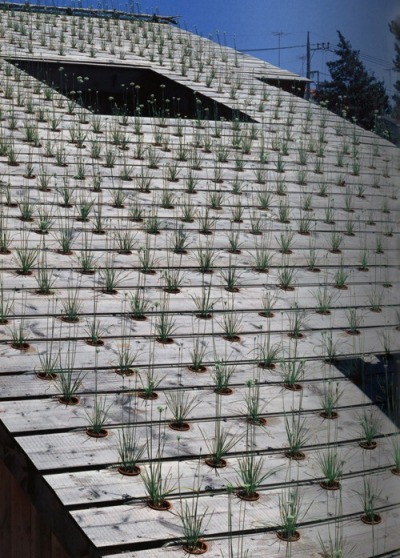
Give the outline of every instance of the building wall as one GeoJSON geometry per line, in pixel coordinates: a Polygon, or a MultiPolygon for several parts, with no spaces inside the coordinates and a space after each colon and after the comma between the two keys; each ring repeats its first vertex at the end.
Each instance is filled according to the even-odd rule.
{"type": "Polygon", "coordinates": [[[0,558],[70,558],[70,555],[66,553],[30,500],[3,462],[0,459],[0,558]]]}

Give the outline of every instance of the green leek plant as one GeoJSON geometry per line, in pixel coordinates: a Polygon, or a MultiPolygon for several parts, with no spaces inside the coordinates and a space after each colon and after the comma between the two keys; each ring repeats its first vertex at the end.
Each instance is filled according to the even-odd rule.
{"type": "Polygon", "coordinates": [[[308,429],[306,427],[306,422],[300,411],[292,411],[293,412],[285,415],[285,428],[288,446],[285,455],[291,459],[298,460],[303,460],[305,457],[303,450],[309,439],[308,429]]]}
{"type": "Polygon", "coordinates": [[[374,449],[377,445],[375,438],[379,433],[380,423],[373,410],[369,409],[364,411],[358,418],[361,432],[361,439],[360,446],[365,449],[374,449]]]}
{"type": "Polygon", "coordinates": [[[297,488],[295,489],[289,489],[279,496],[279,507],[280,521],[277,533],[278,537],[283,540],[288,542],[292,542],[296,541],[300,538],[300,534],[297,530],[300,519],[301,505],[301,498],[297,488]]]}
{"type": "Polygon", "coordinates": [[[227,360],[222,358],[216,357],[215,362],[214,370],[212,374],[213,379],[214,383],[214,392],[220,395],[228,395],[232,393],[232,389],[228,386],[231,378],[235,371],[235,365],[231,365],[227,360]]]}
{"type": "Polygon", "coordinates": [[[368,477],[363,477],[363,486],[361,491],[354,491],[359,497],[362,507],[363,514],[361,518],[362,521],[370,525],[374,525],[381,522],[381,517],[378,511],[378,503],[381,497],[381,492],[374,481],[368,477]]]}
{"type": "Polygon", "coordinates": [[[164,465],[162,459],[164,452],[166,439],[165,433],[162,429],[162,423],[161,416],[165,409],[162,407],[158,407],[159,416],[158,427],[157,446],[153,456],[153,439],[149,437],[146,444],[149,463],[147,467],[143,468],[141,477],[147,494],[147,503],[150,508],[161,511],[170,509],[170,503],[165,499],[174,491],[175,487],[172,482],[172,472],[164,473],[164,465]]]}
{"type": "Polygon", "coordinates": [[[334,385],[331,380],[326,381],[328,382],[324,382],[323,392],[320,398],[320,403],[322,408],[322,412],[320,413],[323,418],[332,419],[337,418],[338,414],[336,410],[335,410],[338,404],[343,393],[343,389],[339,389],[339,384],[337,381],[334,385]]]}
{"type": "Polygon", "coordinates": [[[8,319],[13,311],[14,301],[13,297],[6,298],[5,295],[3,281],[4,280],[0,279],[0,325],[4,325],[8,323],[8,319]]]}
{"type": "Polygon", "coordinates": [[[175,391],[168,391],[165,396],[167,406],[172,415],[173,419],[169,424],[173,430],[188,430],[190,426],[187,422],[188,417],[190,414],[200,403],[195,396],[192,396],[188,393],[181,390],[175,391]]]}
{"type": "Polygon", "coordinates": [[[118,457],[119,455],[118,470],[123,474],[134,475],[139,474],[140,470],[137,464],[144,452],[146,447],[145,443],[140,444],[135,425],[130,423],[128,426],[124,426],[118,433],[118,457]]]}
{"type": "MultiPolygon", "coordinates": [[[[206,522],[209,507],[206,507],[200,511],[202,506],[199,505],[201,489],[199,481],[194,481],[193,489],[193,495],[189,498],[180,498],[180,509],[178,513],[181,523],[183,532],[182,541],[184,551],[190,554],[201,554],[209,548],[203,540],[204,532],[212,516],[212,513],[206,522]]],[[[196,472],[195,479],[200,477],[199,469],[200,462],[196,472]]],[[[180,486],[178,491],[181,493],[180,486]]]]}
{"type": "Polygon", "coordinates": [[[342,476],[345,462],[341,454],[336,447],[328,447],[326,451],[318,454],[317,459],[323,478],[320,484],[323,488],[331,490],[340,488],[340,480],[342,476]]]}
{"type": "Polygon", "coordinates": [[[200,429],[209,454],[205,461],[207,465],[213,468],[221,468],[226,466],[226,462],[225,457],[237,444],[240,441],[241,437],[231,434],[230,430],[224,429],[218,416],[214,422],[214,435],[211,437],[200,429]]]}
{"type": "Polygon", "coordinates": [[[110,406],[107,406],[107,401],[105,395],[104,397],[100,396],[96,393],[94,397],[93,407],[90,412],[86,412],[87,417],[88,421],[88,426],[87,431],[88,435],[95,437],[105,437],[107,434],[107,430],[105,429],[105,425],[108,417],[108,413],[110,406]]]}
{"type": "Polygon", "coordinates": [[[25,350],[29,349],[29,345],[25,323],[25,318],[20,318],[19,323],[13,322],[12,326],[8,329],[11,337],[11,346],[16,349],[21,350],[25,350]]]}
{"type": "Polygon", "coordinates": [[[60,394],[59,401],[66,405],[70,405],[77,404],[79,401],[78,393],[82,383],[83,377],[81,371],[75,368],[76,343],[69,343],[67,351],[66,350],[64,361],[60,358],[59,367],[55,384],[57,389],[60,394]]]}
{"type": "Polygon", "coordinates": [[[262,457],[257,458],[253,453],[249,453],[238,460],[238,467],[236,471],[238,476],[237,479],[238,489],[236,493],[238,497],[244,500],[257,500],[259,497],[258,490],[278,469],[273,469],[265,471],[265,459],[262,457]]]}

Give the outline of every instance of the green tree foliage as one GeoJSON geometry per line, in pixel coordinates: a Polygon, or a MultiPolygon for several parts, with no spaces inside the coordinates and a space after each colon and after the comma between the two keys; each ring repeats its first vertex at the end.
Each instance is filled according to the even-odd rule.
{"type": "MultiPolygon", "coordinates": [[[[395,57],[393,61],[394,65],[394,69],[396,72],[400,72],[400,17],[395,20],[391,21],[389,28],[391,32],[395,38],[395,57]]],[[[400,120],[400,79],[398,79],[394,85],[396,92],[393,96],[393,100],[396,102],[393,108],[393,116],[400,120]]]]}
{"type": "Polygon", "coordinates": [[[321,82],[315,93],[315,98],[319,103],[323,102],[327,104],[328,108],[337,114],[341,115],[345,113],[347,118],[356,120],[359,125],[367,129],[374,129],[377,115],[385,113],[389,106],[389,100],[382,82],[377,81],[375,77],[368,73],[359,57],[359,51],[353,50],[349,42],[344,37],[338,30],[339,42],[335,51],[337,59],[326,63],[331,76],[331,81],[321,82]]]}

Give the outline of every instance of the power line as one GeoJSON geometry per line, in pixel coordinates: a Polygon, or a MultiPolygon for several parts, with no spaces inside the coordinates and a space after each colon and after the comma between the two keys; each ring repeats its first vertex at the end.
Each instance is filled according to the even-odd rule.
{"type": "Polygon", "coordinates": [[[266,48],[246,49],[240,49],[240,52],[252,52],[271,51],[298,48],[305,48],[306,45],[293,45],[293,46],[273,47],[266,48]]]}

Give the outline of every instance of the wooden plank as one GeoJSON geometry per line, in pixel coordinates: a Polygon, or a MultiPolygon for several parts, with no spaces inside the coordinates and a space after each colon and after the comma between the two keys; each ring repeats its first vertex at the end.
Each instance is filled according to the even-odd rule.
{"type": "MultiPolygon", "coordinates": [[[[0,402],[0,414],[4,423],[11,432],[34,432],[38,430],[55,430],[69,428],[85,429],[88,425],[88,417],[93,409],[94,399],[89,395],[81,396],[80,405],[68,408],[55,399],[26,400],[22,410],[20,400],[0,402]]],[[[284,408],[289,411],[300,404],[305,413],[310,411],[318,417],[321,406],[320,398],[323,392],[323,383],[304,384],[303,393],[296,395],[280,386],[262,383],[259,390],[260,408],[271,425],[282,418],[284,408]]],[[[124,396],[107,395],[107,425],[111,426],[133,421],[146,422],[150,420],[149,407],[143,400],[134,396],[131,391],[124,396]],[[129,412],[121,415],[121,402],[124,398],[129,412]]],[[[212,390],[206,388],[194,390],[190,395],[199,404],[191,411],[189,419],[192,423],[198,420],[212,419],[215,415],[217,397],[212,390]]],[[[221,400],[224,415],[244,419],[246,415],[246,406],[245,401],[249,389],[235,385],[239,378],[233,377],[232,381],[234,392],[232,396],[223,396],[221,400]]],[[[353,410],[341,408],[348,406],[365,405],[366,401],[364,394],[352,385],[350,389],[340,388],[343,392],[337,409],[341,415],[354,413],[355,423],[357,419],[357,414],[362,415],[362,408],[353,410]]],[[[166,394],[161,387],[157,389],[159,396],[157,404],[167,408],[166,394]]],[[[207,380],[212,388],[212,379],[209,374],[200,374],[203,383],[207,380]]],[[[93,379],[90,386],[85,380],[84,390],[96,388],[93,379]]],[[[169,409],[162,416],[163,420],[173,419],[169,409]]],[[[98,389],[107,388],[104,376],[98,389]]],[[[342,384],[348,388],[350,387],[349,380],[343,380],[342,384]]],[[[281,380],[281,376],[276,372],[277,380],[281,380]]]]}
{"type": "MultiPolygon", "coordinates": [[[[140,477],[131,478],[122,475],[115,469],[111,469],[70,472],[46,475],[46,480],[66,506],[78,506],[99,505],[113,501],[122,503],[130,498],[135,499],[146,498],[146,492],[140,477]]],[[[190,494],[193,486],[193,480],[195,473],[204,496],[210,491],[225,491],[227,483],[237,488],[240,482],[238,458],[229,458],[228,466],[217,475],[201,461],[199,470],[199,462],[186,460],[178,463],[176,461],[165,463],[162,468],[164,477],[172,472],[180,479],[179,484],[172,483],[172,497],[176,498],[180,490],[190,494]]],[[[277,487],[292,486],[299,482],[306,484],[317,484],[322,475],[317,459],[320,452],[309,451],[305,462],[299,463],[297,467],[281,455],[264,457],[263,472],[275,471],[265,482],[259,492],[266,495],[277,487]]],[[[370,452],[367,460],[361,450],[342,451],[341,455],[345,460],[343,485],[350,490],[353,499],[356,493],[351,492],[355,487],[359,492],[362,487],[359,483],[355,486],[354,475],[369,475],[374,481],[379,483],[382,477],[382,485],[393,486],[393,494],[396,494],[396,478],[387,468],[391,466],[391,457],[388,448],[380,448],[380,452],[370,452]]]]}
{"type": "MultiPolygon", "coordinates": [[[[116,430],[110,429],[109,437],[97,440],[89,437],[85,432],[72,431],[68,432],[43,434],[35,436],[21,436],[17,438],[20,445],[30,456],[36,467],[41,470],[102,465],[109,465],[118,461],[117,450],[118,435],[116,430]]],[[[331,422],[312,415],[304,416],[305,427],[309,433],[309,440],[305,446],[324,443],[329,440],[345,444],[352,440],[353,447],[358,447],[356,440],[361,438],[357,417],[354,412],[347,410],[341,412],[337,430],[331,422]],[[335,428],[335,438],[332,439],[331,428],[335,428]]],[[[208,453],[207,445],[204,440],[204,436],[209,439],[214,435],[214,426],[212,421],[200,423],[194,423],[190,431],[180,433],[179,450],[181,457],[208,453]]],[[[284,421],[280,418],[270,420],[270,427],[265,430],[258,428],[254,448],[261,450],[268,448],[281,453],[288,446],[284,421]]],[[[248,429],[247,422],[235,419],[231,419],[223,426],[228,432],[230,438],[237,437],[238,442],[233,451],[244,451],[246,447],[244,437],[248,429]]],[[[165,428],[165,457],[172,457],[177,455],[178,448],[176,432],[165,428]]],[[[387,421],[381,424],[380,431],[381,435],[393,433],[393,424],[387,421]]],[[[140,426],[137,431],[139,439],[145,443],[149,436],[144,427],[140,426]]],[[[152,429],[153,444],[157,444],[158,434],[158,426],[152,429]]]]}

